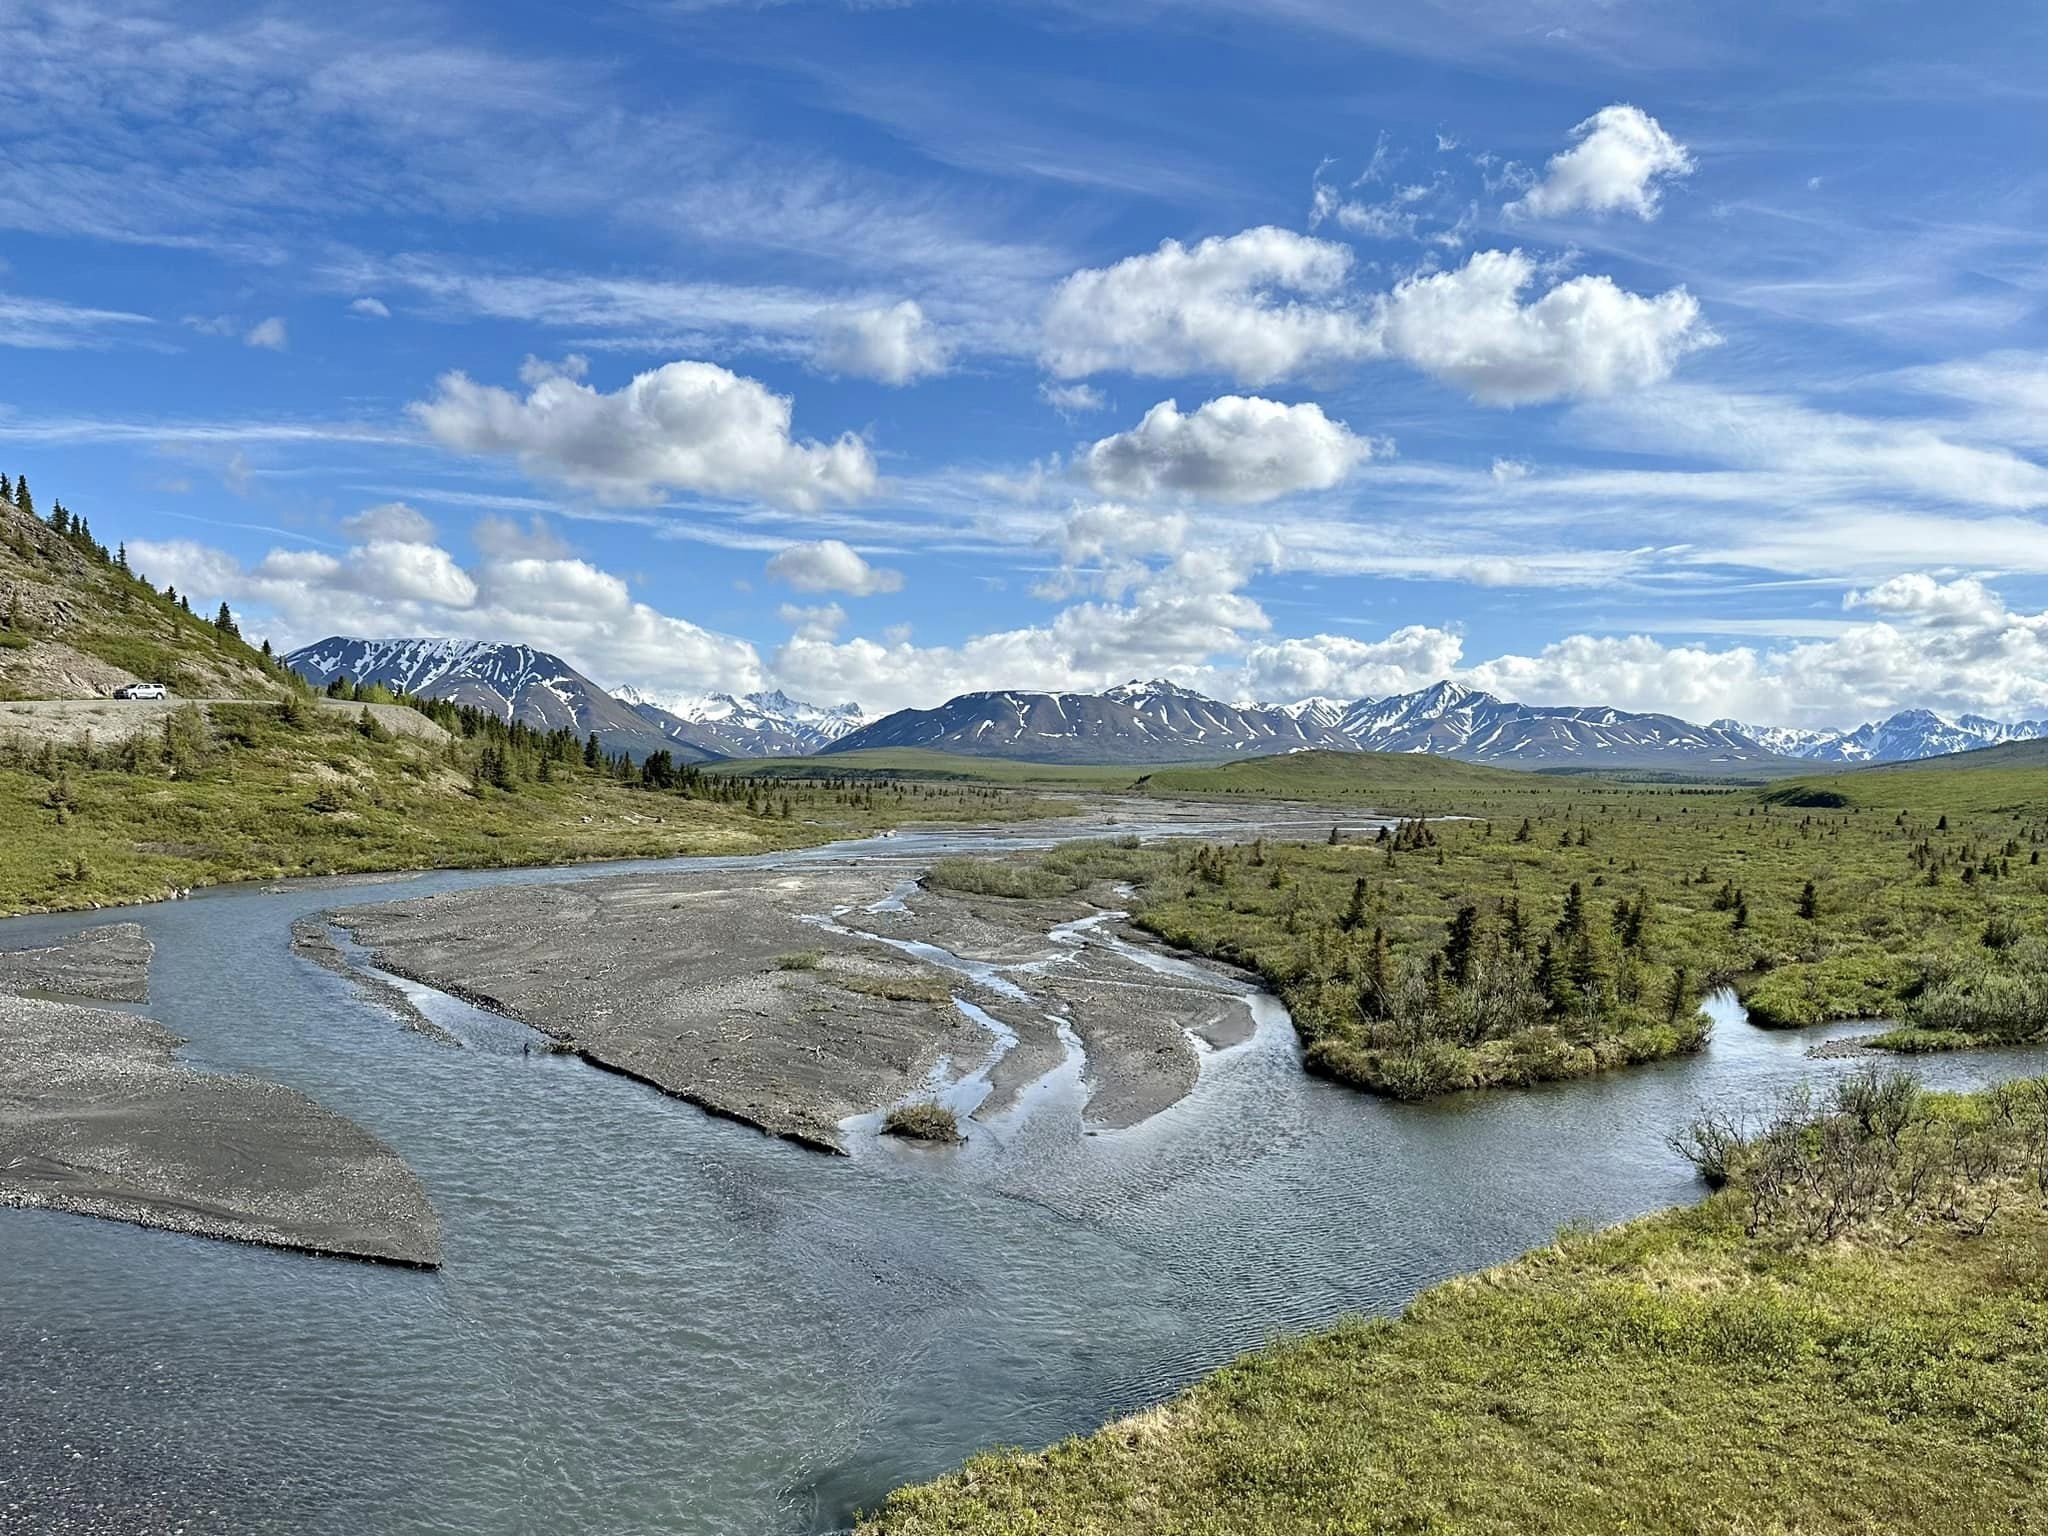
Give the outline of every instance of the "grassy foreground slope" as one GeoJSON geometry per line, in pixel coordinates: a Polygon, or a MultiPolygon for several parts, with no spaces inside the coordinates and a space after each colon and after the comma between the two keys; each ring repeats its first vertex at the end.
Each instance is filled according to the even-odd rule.
{"type": "Polygon", "coordinates": [[[1793,1110],[1725,1157],[1728,1185],[1701,1205],[1596,1234],[1571,1233],[1506,1267],[1425,1291],[1399,1320],[1359,1321],[1248,1356],[1160,1407],[1039,1454],[993,1453],[938,1483],[899,1491],[860,1528],[862,1536],[1260,1536],[1401,1532],[1467,1536],[1580,1536],[1593,1531],[1745,1536],[1887,1533],[1957,1536],[2040,1531],[2048,1513],[2048,1120],[2048,1083],[2019,1084],[1969,1099],[1921,1098],[1899,1083],[1862,1077],[1815,1113],[1793,1110]]]}

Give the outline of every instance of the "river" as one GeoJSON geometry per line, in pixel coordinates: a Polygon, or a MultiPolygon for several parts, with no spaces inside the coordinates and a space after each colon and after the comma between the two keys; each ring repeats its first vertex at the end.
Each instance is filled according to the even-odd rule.
{"type": "MultiPolygon", "coordinates": [[[[444,1223],[445,1269],[424,1273],[227,1244],[48,1212],[0,1211],[0,1530],[369,1533],[664,1533],[766,1536],[839,1530],[898,1483],[941,1473],[985,1446],[1047,1443],[1153,1401],[1251,1345],[1352,1312],[1391,1312],[1431,1281],[1509,1258],[1573,1220],[1605,1223],[1698,1197],[1698,1187],[1663,1135],[1704,1098],[1750,1100],[1854,1066],[1805,1054],[1817,1040],[1867,1027],[1769,1034],[1720,997],[1713,1043],[1698,1057],[1571,1084],[1404,1107],[1305,1077],[1280,1006],[1258,994],[1251,1040],[1208,1056],[1191,1097],[1129,1132],[1082,1133],[1076,1068],[1060,1070],[963,1150],[937,1150],[862,1135],[851,1159],[833,1159],[761,1136],[571,1058],[521,1052],[525,1029],[419,987],[409,990],[469,1047],[454,1051],[407,1030],[287,947],[293,919],[332,907],[509,880],[557,880],[721,861],[225,888],[157,907],[0,922],[0,948],[40,944],[94,923],[133,918],[158,945],[146,1011],[186,1038],[191,1065],[270,1077],[305,1091],[386,1139],[424,1179],[444,1223]]],[[[725,864],[858,857],[915,867],[935,852],[1033,839],[1028,828],[879,839],[725,864]]],[[[1943,1087],[2042,1069],[2038,1051],[1923,1058],[1913,1069],[1943,1087]]]]}

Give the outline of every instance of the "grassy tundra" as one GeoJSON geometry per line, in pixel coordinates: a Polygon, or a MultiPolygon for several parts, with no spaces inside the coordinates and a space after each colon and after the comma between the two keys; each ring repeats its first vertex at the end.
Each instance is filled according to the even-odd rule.
{"type": "Polygon", "coordinates": [[[1710,986],[1734,984],[1761,1024],[1795,1026],[1862,1017],[1896,1022],[1876,1043],[1904,1051],[2041,1040],[2048,1031],[2048,872],[2040,863],[2048,812],[2039,771],[1993,753],[1939,767],[1871,771],[1777,785],[1629,784],[1508,773],[1465,765],[1323,754],[1153,774],[1153,792],[1223,793],[1249,786],[1261,794],[1459,813],[1368,833],[1336,809],[1328,842],[1056,852],[1026,865],[946,861],[932,882],[996,897],[1078,893],[1103,878],[1135,884],[1136,921],[1170,943],[1258,971],[1290,1007],[1311,1069],[1357,1087],[1401,1097],[1565,1078],[1694,1050],[1705,1037],[1697,1003],[1710,986]]]}
{"type": "Polygon", "coordinates": [[[1722,1185],[1704,1204],[1594,1234],[1572,1232],[1503,1268],[1426,1290],[1399,1320],[1358,1321],[1248,1356],[1160,1407],[1039,1454],[991,1453],[934,1484],[897,1491],[860,1529],[862,1536],[1273,1536],[1309,1532],[1454,1532],[1464,1536],[1571,1536],[1590,1531],[1663,1533],[1911,1532],[1934,1536],[2038,1532],[2048,1500],[2042,1469],[2048,1439],[2048,1080],[1965,1098],[1920,1096],[1901,1078],[1855,1077],[1821,1105],[1791,1102],[1746,1135],[1714,1124],[1686,1145],[1722,1185]]]}

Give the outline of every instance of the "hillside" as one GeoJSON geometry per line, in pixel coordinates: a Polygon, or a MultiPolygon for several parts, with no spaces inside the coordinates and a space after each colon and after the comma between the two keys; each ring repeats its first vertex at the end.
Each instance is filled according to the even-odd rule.
{"type": "Polygon", "coordinates": [[[107,697],[117,686],[138,681],[160,681],[181,697],[276,698],[287,686],[274,667],[207,616],[194,615],[176,595],[159,593],[123,568],[122,552],[105,550],[82,523],[74,533],[67,513],[64,530],[0,497],[0,699],[82,699],[107,697]]]}
{"type": "Polygon", "coordinates": [[[555,655],[523,645],[437,638],[372,640],[332,636],[288,653],[284,662],[318,689],[340,680],[471,707],[543,732],[565,728],[583,739],[595,734],[606,752],[641,759],[664,749],[680,762],[700,762],[722,755],[697,741],[692,732],[658,710],[631,707],[555,655]]]}
{"type": "Polygon", "coordinates": [[[1911,810],[1961,810],[1984,814],[2020,813],[2048,799],[2048,741],[2024,741],[1906,762],[1850,768],[1827,774],[1807,775],[1776,786],[1767,797],[1775,803],[1816,808],[1841,807],[1911,810]]]}

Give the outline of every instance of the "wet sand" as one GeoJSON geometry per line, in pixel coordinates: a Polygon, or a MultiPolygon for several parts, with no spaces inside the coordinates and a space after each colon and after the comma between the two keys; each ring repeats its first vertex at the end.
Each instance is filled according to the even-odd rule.
{"type": "Polygon", "coordinates": [[[153,947],[134,924],[84,931],[56,948],[0,955],[0,1204],[61,1210],[185,1233],[421,1267],[439,1265],[439,1224],[421,1183],[389,1148],[361,1128],[287,1087],[240,1076],[198,1072],[175,1061],[179,1038],[143,1016],[55,999],[50,992],[108,1000],[141,1000],[153,947]]]}

